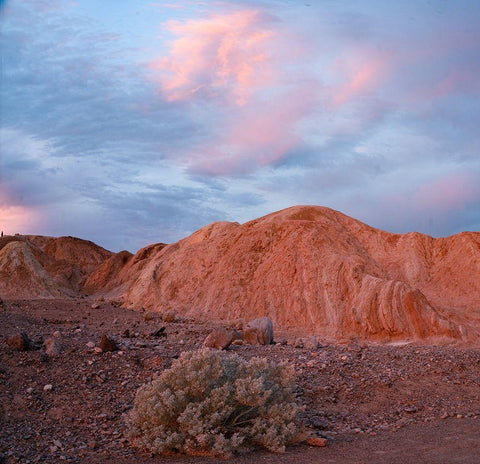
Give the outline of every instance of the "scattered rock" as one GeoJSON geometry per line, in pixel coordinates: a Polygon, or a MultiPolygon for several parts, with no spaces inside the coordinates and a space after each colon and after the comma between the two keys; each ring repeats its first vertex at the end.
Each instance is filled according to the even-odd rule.
{"type": "Polygon", "coordinates": [[[51,384],[46,384],[43,388],[44,391],[51,391],[53,389],[53,385],[51,384]]]}
{"type": "Polygon", "coordinates": [[[230,346],[234,339],[234,333],[230,332],[225,329],[216,329],[211,332],[206,338],[204,342],[204,346],[210,348],[221,350],[225,350],[230,346]]]}
{"type": "Polygon", "coordinates": [[[13,348],[19,351],[27,351],[32,350],[36,348],[35,344],[30,339],[26,333],[22,333],[20,334],[6,339],[6,343],[13,348]]]}
{"type": "Polygon", "coordinates": [[[328,440],[324,438],[315,436],[314,436],[307,438],[307,444],[311,446],[320,447],[326,447],[328,442],[328,440]]]}
{"type": "Polygon", "coordinates": [[[249,322],[247,325],[244,332],[244,341],[249,344],[256,345],[270,345],[273,341],[273,323],[269,317],[262,317],[249,322]]]}
{"type": "Polygon", "coordinates": [[[59,338],[48,338],[44,343],[46,353],[50,356],[58,356],[63,352],[65,348],[63,344],[57,339],[59,338]]]}
{"type": "Polygon", "coordinates": [[[95,303],[91,305],[91,309],[99,309],[100,307],[101,306],[97,303],[95,303]]]}
{"type": "Polygon", "coordinates": [[[103,352],[110,352],[117,351],[118,347],[115,341],[107,336],[103,335],[100,343],[99,346],[103,352]]]}

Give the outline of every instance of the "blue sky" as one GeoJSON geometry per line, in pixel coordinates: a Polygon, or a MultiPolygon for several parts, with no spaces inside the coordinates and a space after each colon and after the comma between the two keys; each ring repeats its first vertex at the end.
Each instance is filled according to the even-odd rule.
{"type": "Polygon", "coordinates": [[[414,230],[440,237],[480,227],[480,2],[472,1],[268,1],[174,2],[140,1],[8,0],[1,3],[1,29],[0,226],[5,232],[77,236],[94,241],[109,249],[134,251],[150,242],[173,242],[216,220],[245,221],[295,204],[316,204],[331,207],[379,228],[400,233],[414,230]]]}

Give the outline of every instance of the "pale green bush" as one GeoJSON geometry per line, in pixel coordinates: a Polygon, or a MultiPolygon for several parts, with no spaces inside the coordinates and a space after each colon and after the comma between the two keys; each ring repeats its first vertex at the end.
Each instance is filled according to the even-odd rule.
{"type": "Polygon", "coordinates": [[[262,446],[273,452],[284,452],[285,446],[293,441],[299,432],[298,415],[300,408],[294,401],[295,382],[293,368],[284,364],[273,364],[262,358],[254,358],[248,361],[228,353],[204,349],[196,352],[185,353],[158,377],[138,390],[133,407],[128,416],[130,439],[136,447],[155,453],[178,452],[229,457],[236,451],[262,446]]]}

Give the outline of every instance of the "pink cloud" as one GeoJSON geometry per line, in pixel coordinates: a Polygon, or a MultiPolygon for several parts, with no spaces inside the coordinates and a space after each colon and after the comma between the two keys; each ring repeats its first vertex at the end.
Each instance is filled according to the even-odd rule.
{"type": "MultiPolygon", "coordinates": [[[[168,55],[155,61],[152,65],[160,84],[161,93],[168,102],[180,101],[212,104],[207,115],[214,120],[211,124],[215,132],[207,143],[194,147],[182,158],[192,171],[218,175],[251,172],[258,168],[274,163],[303,143],[298,127],[301,122],[316,112],[323,111],[334,117],[337,110],[358,97],[373,91],[384,76],[384,57],[364,49],[346,53],[331,64],[331,58],[321,59],[322,50],[303,46],[303,37],[296,36],[289,26],[264,15],[260,10],[245,9],[224,12],[204,18],[167,22],[166,27],[174,36],[168,55]],[[320,64],[329,69],[334,78],[330,87],[321,83],[320,64]]],[[[321,132],[321,126],[314,129],[321,132]]]]}
{"type": "Polygon", "coordinates": [[[240,106],[246,104],[255,90],[259,87],[267,84],[269,80],[268,43],[274,34],[258,10],[242,10],[214,16],[204,19],[193,19],[185,22],[169,21],[165,27],[177,37],[172,43],[169,55],[153,63],[152,67],[160,72],[162,92],[168,101],[188,100],[202,92],[208,96],[217,96],[221,94],[228,97],[233,97],[233,101],[240,106]]]}
{"type": "Polygon", "coordinates": [[[333,88],[333,96],[331,97],[330,106],[336,108],[343,106],[363,94],[370,93],[378,88],[382,79],[386,76],[386,59],[382,56],[369,56],[367,52],[362,52],[358,55],[350,59],[344,59],[335,65],[336,72],[339,85],[333,88]]]}

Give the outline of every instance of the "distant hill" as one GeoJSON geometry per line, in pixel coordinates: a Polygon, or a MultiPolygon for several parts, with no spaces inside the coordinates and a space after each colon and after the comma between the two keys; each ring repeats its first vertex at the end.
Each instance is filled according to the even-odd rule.
{"type": "Polygon", "coordinates": [[[76,296],[80,293],[87,277],[101,264],[113,254],[90,241],[69,237],[63,237],[57,238],[31,235],[25,236],[16,235],[0,238],[0,297],[5,298],[44,298],[76,296]]]}
{"type": "MultiPolygon", "coordinates": [[[[177,243],[151,245],[132,255],[127,252],[112,254],[85,241],[58,244],[58,250],[71,250],[54,252],[56,245],[40,247],[40,239],[28,239],[25,243],[30,247],[32,243],[53,259],[76,256],[77,265],[85,279],[82,289],[87,294],[122,299],[124,306],[159,311],[174,310],[185,316],[201,319],[246,320],[265,315],[270,316],[278,327],[335,338],[355,337],[372,340],[432,339],[444,337],[475,341],[480,340],[480,232],[464,232],[451,237],[435,239],[418,233],[392,234],[376,229],[329,208],[298,205],[243,224],[224,222],[210,224],[177,243]],[[83,252],[90,257],[82,261],[83,252]]],[[[41,266],[54,282],[58,281],[58,274],[52,275],[49,266],[41,266]]],[[[29,264],[30,275],[38,275],[38,267],[29,264]]],[[[0,257],[0,273],[6,259],[2,249],[0,257]]],[[[51,282],[42,274],[48,294],[51,282]]],[[[12,281],[23,277],[12,273],[12,281]]],[[[73,279],[78,285],[82,278],[73,279]]]]}

